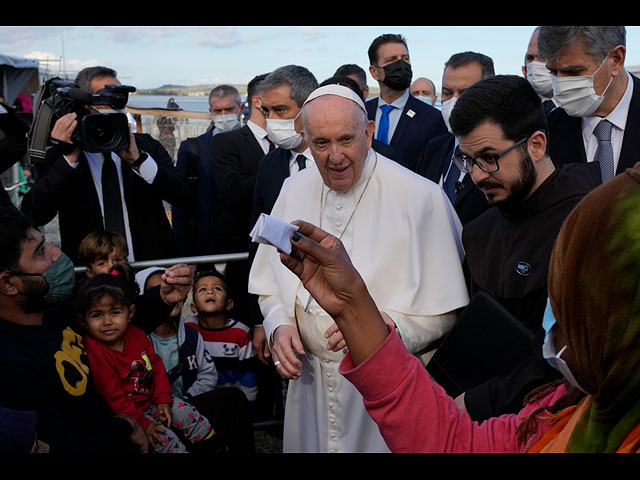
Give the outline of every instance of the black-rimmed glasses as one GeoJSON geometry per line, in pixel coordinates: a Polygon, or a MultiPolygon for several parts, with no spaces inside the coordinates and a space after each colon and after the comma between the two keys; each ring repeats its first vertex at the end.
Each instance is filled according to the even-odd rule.
{"type": "Polygon", "coordinates": [[[452,159],[459,170],[465,173],[472,173],[474,163],[482,170],[488,173],[492,173],[499,170],[499,165],[498,160],[514,149],[521,145],[529,139],[531,135],[520,140],[505,150],[497,154],[486,154],[480,155],[474,158],[466,155],[457,149],[452,159]]]}

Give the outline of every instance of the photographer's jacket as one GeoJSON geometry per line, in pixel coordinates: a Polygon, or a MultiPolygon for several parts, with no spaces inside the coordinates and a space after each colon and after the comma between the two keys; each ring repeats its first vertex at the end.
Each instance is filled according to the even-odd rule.
{"type": "MultiPolygon", "coordinates": [[[[174,205],[184,205],[188,197],[188,188],[186,180],[175,168],[170,156],[160,143],[147,134],[134,134],[138,150],[148,153],[148,159],[142,164],[150,163],[158,168],[154,176],[146,179],[123,161],[121,167],[123,192],[131,237],[129,249],[136,260],[171,258],[177,256],[176,245],[162,200],[174,205]]],[[[102,195],[97,190],[87,156],[83,151],[76,166],[71,166],[55,146],[47,151],[45,162],[48,168],[38,179],[30,191],[25,195],[21,208],[38,225],[45,225],[58,214],[61,239],[61,248],[76,264],[79,244],[88,233],[105,229],[100,199],[102,195]]]]}

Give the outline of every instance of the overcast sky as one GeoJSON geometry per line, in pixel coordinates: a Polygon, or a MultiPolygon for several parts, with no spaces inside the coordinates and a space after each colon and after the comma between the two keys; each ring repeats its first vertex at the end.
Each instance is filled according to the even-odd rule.
{"type": "MultiPolygon", "coordinates": [[[[75,72],[87,66],[105,65],[117,70],[121,82],[141,88],[152,88],[167,84],[187,85],[229,83],[246,84],[254,76],[287,64],[303,65],[313,72],[319,82],[329,77],[342,64],[355,63],[368,70],[367,50],[373,38],[384,33],[400,33],[406,37],[415,78],[422,75],[431,78],[440,89],[443,64],[454,53],[469,50],[492,56],[497,74],[522,74],[520,69],[533,26],[424,27],[382,26],[310,26],[306,27],[210,26],[172,26],[64,27],[55,26],[41,27],[0,26],[0,53],[13,56],[57,60],[52,64],[52,74],[56,75],[61,64],[66,70],[75,72]]],[[[640,66],[640,27],[627,27],[627,66],[640,66]]],[[[370,84],[376,84],[369,75],[370,84]]]]}

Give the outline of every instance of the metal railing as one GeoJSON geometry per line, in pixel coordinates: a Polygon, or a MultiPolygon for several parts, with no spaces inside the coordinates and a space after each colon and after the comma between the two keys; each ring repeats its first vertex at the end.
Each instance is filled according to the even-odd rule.
{"type": "MultiPolygon", "coordinates": [[[[166,259],[147,260],[141,261],[136,261],[129,263],[134,270],[141,270],[150,267],[169,267],[178,264],[198,265],[199,264],[219,264],[248,259],[248,252],[238,253],[211,255],[184,257],[178,257],[166,259]]],[[[81,273],[85,271],[86,266],[75,266],[75,273],[81,273]]]]}

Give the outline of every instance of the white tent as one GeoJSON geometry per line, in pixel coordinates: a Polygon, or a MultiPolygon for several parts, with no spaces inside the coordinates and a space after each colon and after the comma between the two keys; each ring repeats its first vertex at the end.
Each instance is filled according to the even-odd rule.
{"type": "Polygon", "coordinates": [[[9,105],[12,105],[18,94],[24,91],[26,94],[36,93],[39,88],[38,65],[38,60],[21,58],[5,55],[0,53],[0,96],[4,98],[4,102],[9,105]]]}

